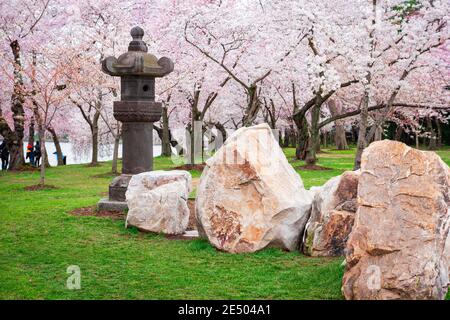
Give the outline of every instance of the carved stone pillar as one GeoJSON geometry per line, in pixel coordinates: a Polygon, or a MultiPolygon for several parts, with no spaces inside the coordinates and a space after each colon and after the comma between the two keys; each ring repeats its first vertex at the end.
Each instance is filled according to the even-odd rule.
{"type": "Polygon", "coordinates": [[[129,45],[128,51],[117,58],[109,57],[102,61],[102,71],[109,75],[121,77],[121,100],[114,102],[113,111],[115,119],[122,122],[123,163],[121,175],[113,180],[109,187],[109,197],[100,201],[98,205],[100,210],[126,210],[125,193],[132,175],[153,170],[153,123],[159,120],[162,114],[161,103],[155,101],[155,78],[164,76],[173,71],[173,62],[168,58],[164,57],[158,60],[155,56],[147,52],[147,46],[143,40],[144,32],[140,27],[134,27],[131,31],[132,40],[129,45]]]}

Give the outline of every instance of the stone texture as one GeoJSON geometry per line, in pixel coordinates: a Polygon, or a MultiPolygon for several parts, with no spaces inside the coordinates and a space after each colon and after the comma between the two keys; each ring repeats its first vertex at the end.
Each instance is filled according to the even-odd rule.
{"type": "Polygon", "coordinates": [[[312,206],[311,215],[307,224],[303,238],[303,244],[302,249],[305,254],[313,256],[340,256],[344,254],[344,249],[353,225],[356,210],[357,190],[360,171],[348,171],[337,177],[331,179],[324,185],[322,189],[315,194],[312,206]]]}
{"type": "Polygon", "coordinates": [[[291,250],[298,250],[300,237],[309,216],[312,199],[312,195],[304,187],[300,177],[288,162],[267,124],[263,124],[251,127],[239,129],[230,136],[222,147],[206,163],[197,192],[196,207],[196,215],[199,234],[207,239],[219,250],[235,253],[252,252],[271,246],[291,250]]]}
{"type": "Polygon", "coordinates": [[[362,157],[361,174],[358,187],[358,207],[355,217],[355,222],[347,244],[346,259],[346,270],[344,275],[342,291],[346,299],[443,299],[447,291],[448,279],[448,267],[444,252],[445,243],[449,230],[449,217],[448,206],[450,202],[449,191],[450,176],[448,167],[435,153],[416,150],[398,142],[385,140],[373,143],[365,150],[362,157]]]}
{"type": "Polygon", "coordinates": [[[188,171],[174,170],[172,171],[155,171],[142,173],[133,176],[129,184],[126,194],[126,198],[129,209],[126,222],[126,226],[134,226],[141,230],[146,231],[175,235],[182,234],[186,231],[189,219],[189,210],[187,205],[187,201],[191,187],[191,177],[188,171]]]}
{"type": "Polygon", "coordinates": [[[114,178],[110,185],[109,186],[109,200],[119,202],[124,202],[126,201],[125,194],[128,187],[129,182],[131,179],[132,175],[126,174],[122,174],[119,176],[114,178]]]}
{"type": "Polygon", "coordinates": [[[105,211],[122,212],[127,210],[128,208],[127,203],[124,201],[117,201],[111,200],[108,198],[102,198],[98,203],[97,207],[99,211],[105,211]]]}
{"type": "MultiPolygon", "coordinates": [[[[445,248],[445,254],[447,261],[448,270],[449,274],[449,283],[450,281],[450,230],[449,232],[449,236],[448,234],[445,248]]],[[[449,285],[450,287],[450,282],[449,285]]]]}

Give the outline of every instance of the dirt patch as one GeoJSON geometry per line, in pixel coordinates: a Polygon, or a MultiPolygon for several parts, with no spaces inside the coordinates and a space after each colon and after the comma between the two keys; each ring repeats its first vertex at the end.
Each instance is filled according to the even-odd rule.
{"type": "Polygon", "coordinates": [[[206,165],[207,164],[203,163],[201,164],[195,164],[193,165],[187,164],[180,166],[176,167],[170,170],[188,170],[186,171],[193,170],[199,171],[202,172],[206,165]]]}
{"type": "Polygon", "coordinates": [[[103,173],[90,176],[92,178],[112,178],[120,175],[119,173],[105,172],[107,173],[103,173]]]}
{"type": "Polygon", "coordinates": [[[28,191],[37,191],[46,190],[50,190],[59,189],[56,186],[52,185],[43,185],[37,184],[39,185],[33,185],[24,187],[25,190],[28,191]]]}
{"type": "Polygon", "coordinates": [[[90,216],[103,217],[110,218],[114,220],[125,220],[126,214],[125,212],[114,211],[110,211],[102,210],[98,211],[96,205],[93,206],[78,208],[68,213],[74,216],[90,216]]]}
{"type": "Polygon", "coordinates": [[[33,172],[40,171],[40,167],[36,167],[27,164],[20,166],[14,170],[10,170],[13,172],[33,172]]]}
{"type": "Polygon", "coordinates": [[[195,200],[193,199],[189,199],[187,204],[190,211],[188,227],[187,226],[187,230],[197,230],[197,226],[195,214],[195,200]]]}
{"type": "Polygon", "coordinates": [[[101,166],[100,163],[95,164],[89,163],[90,164],[86,164],[85,167],[100,167],[101,166]]]}
{"type": "Polygon", "coordinates": [[[303,166],[299,166],[295,167],[295,169],[302,170],[307,170],[324,171],[331,170],[333,169],[317,165],[301,165],[303,166]]]}

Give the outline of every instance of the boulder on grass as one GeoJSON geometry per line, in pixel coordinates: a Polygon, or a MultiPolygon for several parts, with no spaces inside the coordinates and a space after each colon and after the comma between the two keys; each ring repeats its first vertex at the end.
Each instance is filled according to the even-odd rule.
{"type": "Polygon", "coordinates": [[[355,222],[347,244],[346,255],[346,270],[344,275],[342,291],[346,299],[443,299],[447,293],[448,277],[448,266],[444,251],[449,228],[450,180],[449,168],[435,153],[415,150],[402,143],[385,140],[373,143],[365,150],[362,157],[361,172],[358,188],[358,207],[355,217],[355,222]]]}
{"type": "Polygon", "coordinates": [[[220,250],[234,253],[253,252],[271,246],[289,250],[299,250],[299,241],[310,212],[312,196],[304,187],[300,177],[288,162],[270,128],[266,123],[256,126],[238,129],[216,153],[213,157],[207,160],[197,192],[196,207],[196,216],[200,235],[207,238],[211,244],[220,250]]]}
{"type": "Polygon", "coordinates": [[[312,256],[340,256],[344,254],[344,249],[353,225],[356,210],[358,179],[361,171],[348,171],[339,176],[331,179],[315,194],[312,206],[311,215],[308,221],[303,238],[303,242],[302,251],[306,254],[312,256]]]}
{"type": "Polygon", "coordinates": [[[187,203],[188,197],[191,190],[191,176],[188,171],[174,170],[172,171],[158,171],[146,172],[135,175],[131,178],[126,194],[127,205],[129,209],[126,221],[126,226],[133,226],[143,231],[145,231],[175,235],[184,233],[188,225],[189,217],[189,211],[187,203]]]}

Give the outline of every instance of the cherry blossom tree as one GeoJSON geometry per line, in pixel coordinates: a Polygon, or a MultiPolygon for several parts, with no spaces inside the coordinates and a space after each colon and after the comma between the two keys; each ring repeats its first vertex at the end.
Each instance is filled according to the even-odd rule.
{"type": "Polygon", "coordinates": [[[39,184],[42,188],[45,183],[45,168],[48,161],[45,143],[46,143],[46,131],[54,132],[55,130],[52,126],[56,115],[60,114],[65,106],[64,102],[66,97],[64,92],[67,72],[66,61],[58,59],[59,52],[44,51],[38,54],[34,52],[31,57],[30,68],[25,68],[24,71],[27,81],[23,88],[27,88],[25,98],[25,106],[31,110],[37,126],[42,158],[40,169],[40,180],[39,184]]]}
{"type": "Polygon", "coordinates": [[[23,145],[25,118],[24,102],[25,104],[24,89],[23,58],[22,45],[27,45],[36,41],[36,34],[43,23],[47,22],[53,18],[49,11],[49,0],[36,0],[27,2],[18,0],[19,1],[4,1],[0,3],[0,36],[6,42],[1,45],[4,51],[8,45],[10,49],[9,55],[3,52],[3,58],[7,60],[8,64],[3,71],[13,74],[11,98],[11,112],[14,125],[10,126],[2,115],[3,112],[0,113],[0,133],[6,139],[11,155],[9,169],[15,169],[24,162],[23,151],[23,145]]]}
{"type": "MultiPolygon", "coordinates": [[[[92,149],[92,164],[98,163],[99,148],[114,142],[113,172],[117,170],[118,146],[120,139],[120,126],[112,117],[112,101],[119,98],[118,79],[104,75],[100,69],[100,61],[107,56],[126,52],[131,26],[140,25],[146,30],[145,39],[152,54],[171,57],[175,64],[175,71],[156,83],[156,98],[163,103],[163,114],[160,124],[154,127],[162,141],[164,155],[168,156],[177,144],[175,131],[179,128],[191,130],[187,140],[193,145],[194,123],[201,123],[201,135],[213,129],[226,135],[227,130],[264,122],[284,133],[284,145],[288,145],[295,139],[297,158],[306,160],[307,165],[314,169],[321,141],[333,131],[338,148],[346,148],[345,126],[358,126],[357,169],[362,151],[370,141],[382,138],[386,123],[395,123],[399,129],[396,136],[406,133],[429,138],[432,147],[439,144],[439,124],[446,121],[449,98],[449,52],[448,1],[406,0],[340,0],[332,1],[283,0],[209,1],[200,0],[172,1],[154,0],[101,1],[83,0],[74,4],[63,0],[36,0],[27,2],[15,0],[0,4],[0,32],[5,40],[0,45],[0,85],[5,89],[0,94],[0,134],[10,142],[15,167],[23,161],[22,142],[27,130],[32,134],[34,122],[39,132],[39,122],[31,108],[25,107],[31,90],[33,51],[37,54],[35,69],[55,68],[64,72],[57,77],[65,81],[62,100],[58,102],[65,112],[56,112],[51,123],[45,124],[55,142],[59,132],[68,133],[78,146],[92,149]]],[[[34,90],[36,98],[42,104],[43,89],[34,90]]],[[[48,109],[57,108],[55,100],[48,109]]]]}

